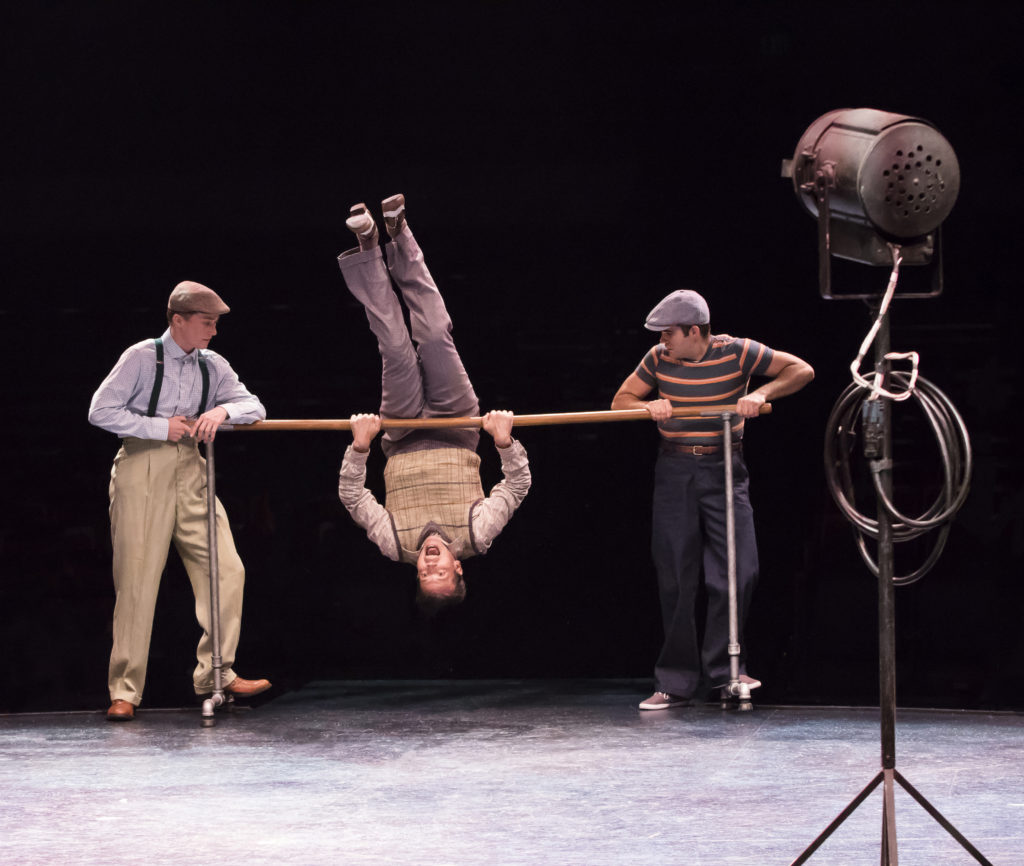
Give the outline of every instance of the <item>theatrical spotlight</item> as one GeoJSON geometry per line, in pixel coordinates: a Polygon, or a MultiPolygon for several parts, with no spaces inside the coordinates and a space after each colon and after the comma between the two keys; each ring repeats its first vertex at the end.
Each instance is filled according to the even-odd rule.
{"type": "Polygon", "coordinates": [[[920,579],[936,562],[943,548],[951,521],[966,499],[971,473],[971,451],[966,427],[951,402],[919,374],[917,352],[891,352],[888,310],[896,292],[901,264],[933,264],[932,291],[902,297],[932,297],[942,291],[940,226],[951,211],[959,190],[959,167],[952,148],[929,121],[870,109],[846,109],[823,114],[802,134],[792,159],[783,162],[783,176],[791,178],[800,204],[818,219],[820,291],[825,298],[859,298],[867,301],[874,320],[850,368],[853,379],[834,407],[825,434],[824,462],[829,489],[837,505],[854,527],[859,553],[877,580],[882,768],[869,784],[792,864],[803,864],[877,786],[883,785],[882,864],[898,863],[894,791],[897,782],[980,863],[989,863],[895,768],[895,586],[920,579]],[[914,398],[933,428],[942,462],[942,482],[935,502],[919,516],[909,518],[897,509],[893,496],[893,406],[914,398]],[[831,255],[869,265],[891,265],[886,291],[836,295],[831,286],[831,255]],[[937,529],[934,546],[919,569],[902,577],[895,576],[894,545],[937,529]],[[875,515],[862,514],[856,509],[852,464],[859,435],[876,501],[875,515]],[[873,344],[874,372],[861,374],[860,367],[873,344]],[[892,370],[893,361],[910,362],[910,372],[892,370]]]}
{"type": "Polygon", "coordinates": [[[783,160],[782,175],[792,179],[797,197],[805,209],[819,221],[819,286],[823,296],[832,297],[830,255],[870,265],[890,265],[892,261],[888,243],[900,244],[904,266],[934,264],[930,292],[916,293],[916,297],[931,297],[942,291],[941,242],[940,227],[956,201],[960,184],[959,166],[953,148],[931,123],[920,118],[863,108],[838,110],[822,115],[807,128],[797,145],[792,159],[783,160]]]}

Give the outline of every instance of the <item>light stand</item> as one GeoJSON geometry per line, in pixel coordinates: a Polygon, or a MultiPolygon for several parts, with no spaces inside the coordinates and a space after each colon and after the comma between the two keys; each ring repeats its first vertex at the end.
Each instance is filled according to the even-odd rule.
{"type": "MultiPolygon", "coordinates": [[[[977,862],[991,866],[990,862],[923,796],[896,770],[895,735],[895,581],[893,521],[884,501],[879,497],[877,508],[879,655],[881,770],[870,782],[804,851],[791,865],[796,866],[805,862],[881,783],[883,787],[881,858],[882,866],[898,866],[898,854],[894,798],[895,784],[899,783],[977,862]]],[[[876,484],[890,501],[892,493],[892,401],[881,400],[880,459],[873,461],[872,470],[876,476],[876,484]]],[[[889,321],[887,311],[882,317],[876,340],[875,370],[880,379],[882,388],[888,389],[891,377],[889,321]]]]}
{"type": "Polygon", "coordinates": [[[819,289],[827,299],[861,299],[874,308],[874,324],[851,368],[854,380],[833,409],[826,432],[825,467],[833,499],[855,527],[860,554],[878,581],[881,769],[868,785],[792,864],[803,864],[880,783],[883,787],[882,866],[898,866],[894,793],[897,782],[980,863],[989,863],[895,768],[895,586],[919,579],[935,563],[948,535],[948,524],[966,499],[972,467],[967,429],[949,400],[917,374],[917,354],[890,352],[889,305],[895,294],[900,263],[933,266],[931,290],[905,297],[933,297],[942,292],[941,225],[955,202],[960,185],[959,166],[951,146],[932,124],[920,118],[863,108],[832,111],[812,122],[799,141],[792,159],[783,160],[783,176],[791,178],[798,201],[818,221],[819,289]],[[937,501],[921,516],[911,519],[898,511],[892,501],[892,404],[912,397],[919,401],[939,441],[945,480],[937,501]],[[891,256],[892,274],[886,295],[834,293],[830,256],[870,265],[883,265],[891,256]],[[864,455],[869,459],[876,497],[876,521],[859,513],[853,503],[853,483],[844,446],[852,441],[862,409],[864,455]],[[940,534],[924,564],[908,577],[895,576],[894,543],[913,539],[934,528],[940,534]],[[861,376],[859,368],[873,340],[875,347],[874,380],[861,376]],[[894,357],[912,361],[911,376],[891,370],[894,357]],[[865,538],[877,539],[877,564],[873,562],[865,538]],[[843,441],[836,448],[831,437],[834,430],[843,441]]]}

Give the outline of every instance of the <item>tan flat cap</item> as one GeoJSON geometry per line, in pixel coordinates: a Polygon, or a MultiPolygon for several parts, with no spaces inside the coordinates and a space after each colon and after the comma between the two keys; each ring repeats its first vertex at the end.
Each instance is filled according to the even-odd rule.
{"type": "Polygon", "coordinates": [[[186,313],[191,312],[200,312],[212,315],[221,315],[227,313],[231,310],[214,291],[203,285],[193,281],[182,281],[173,290],[168,300],[168,310],[172,312],[186,313]]]}

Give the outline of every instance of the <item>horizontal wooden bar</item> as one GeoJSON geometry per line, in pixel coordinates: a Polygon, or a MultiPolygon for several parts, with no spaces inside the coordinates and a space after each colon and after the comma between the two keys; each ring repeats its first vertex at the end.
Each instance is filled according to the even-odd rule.
{"type": "MultiPolygon", "coordinates": [[[[541,426],[644,420],[649,420],[651,416],[646,409],[631,409],[514,415],[513,427],[541,426]]],[[[350,419],[286,419],[282,420],[269,420],[240,425],[222,424],[219,431],[318,431],[346,431],[351,429],[350,419]]],[[[408,419],[383,418],[382,429],[427,429],[481,427],[483,418],[476,416],[458,416],[408,419]]],[[[735,403],[698,408],[675,408],[672,413],[673,418],[719,416],[725,413],[736,413],[735,403]]],[[[772,404],[764,403],[759,414],[769,414],[772,410],[772,404]]]]}

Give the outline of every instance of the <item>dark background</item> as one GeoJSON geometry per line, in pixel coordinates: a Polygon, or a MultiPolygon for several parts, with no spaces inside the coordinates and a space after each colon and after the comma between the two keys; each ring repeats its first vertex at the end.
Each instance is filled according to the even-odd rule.
{"type": "MultiPolygon", "coordinates": [[[[3,340],[6,494],[0,537],[1,711],[103,707],[112,603],[106,485],[116,440],[85,421],[90,395],[127,345],[162,332],[165,297],[182,278],[210,284],[233,306],[214,343],[276,418],[336,418],[377,408],[380,364],[361,310],[343,288],[334,257],[353,242],[343,223],[350,203],[406,193],[410,220],[453,315],[456,338],[483,405],[523,413],[602,409],[654,339],[640,326],[651,305],[680,285],[706,294],[716,330],[753,337],[810,360],[816,382],[747,428],[746,448],[760,539],[762,578],[747,632],[750,670],[765,680],[760,701],[877,703],[877,591],[826,488],[821,455],[826,419],[871,320],[860,302],[822,300],[816,284],[816,229],[778,170],[809,123],[828,110],[864,106],[929,118],[951,142],[961,162],[962,193],[945,226],[945,292],[938,300],[898,300],[892,311],[893,348],[920,351],[922,372],[950,396],[971,429],[976,463],[973,487],[936,569],[920,583],[897,591],[899,703],[912,705],[1019,709],[1022,682],[1021,471],[1008,410],[1019,403],[1019,351],[1004,335],[1015,320],[1021,73],[1016,6],[913,4],[766,2],[704,4],[342,3],[38,3],[7,8],[3,30],[3,340]]],[[[488,556],[468,563],[469,598],[460,610],[426,624],[413,613],[411,573],[381,557],[336,501],[336,475],[347,433],[228,433],[218,439],[218,485],[249,575],[238,671],[291,689],[314,677],[648,677],[661,634],[648,542],[650,492],[656,433],[645,423],[523,429],[535,477],[533,491],[488,556]]],[[[177,705],[190,699],[195,628],[189,585],[173,553],[156,614],[146,705],[177,705]]],[[[912,407],[897,410],[897,500],[911,512],[930,501],[939,471],[927,431],[912,407]]],[[[882,291],[887,270],[849,265],[836,276],[865,291],[882,291]]],[[[498,459],[485,446],[485,485],[498,479],[498,459]]],[[[383,458],[376,452],[369,477],[380,493],[383,458]]]]}

